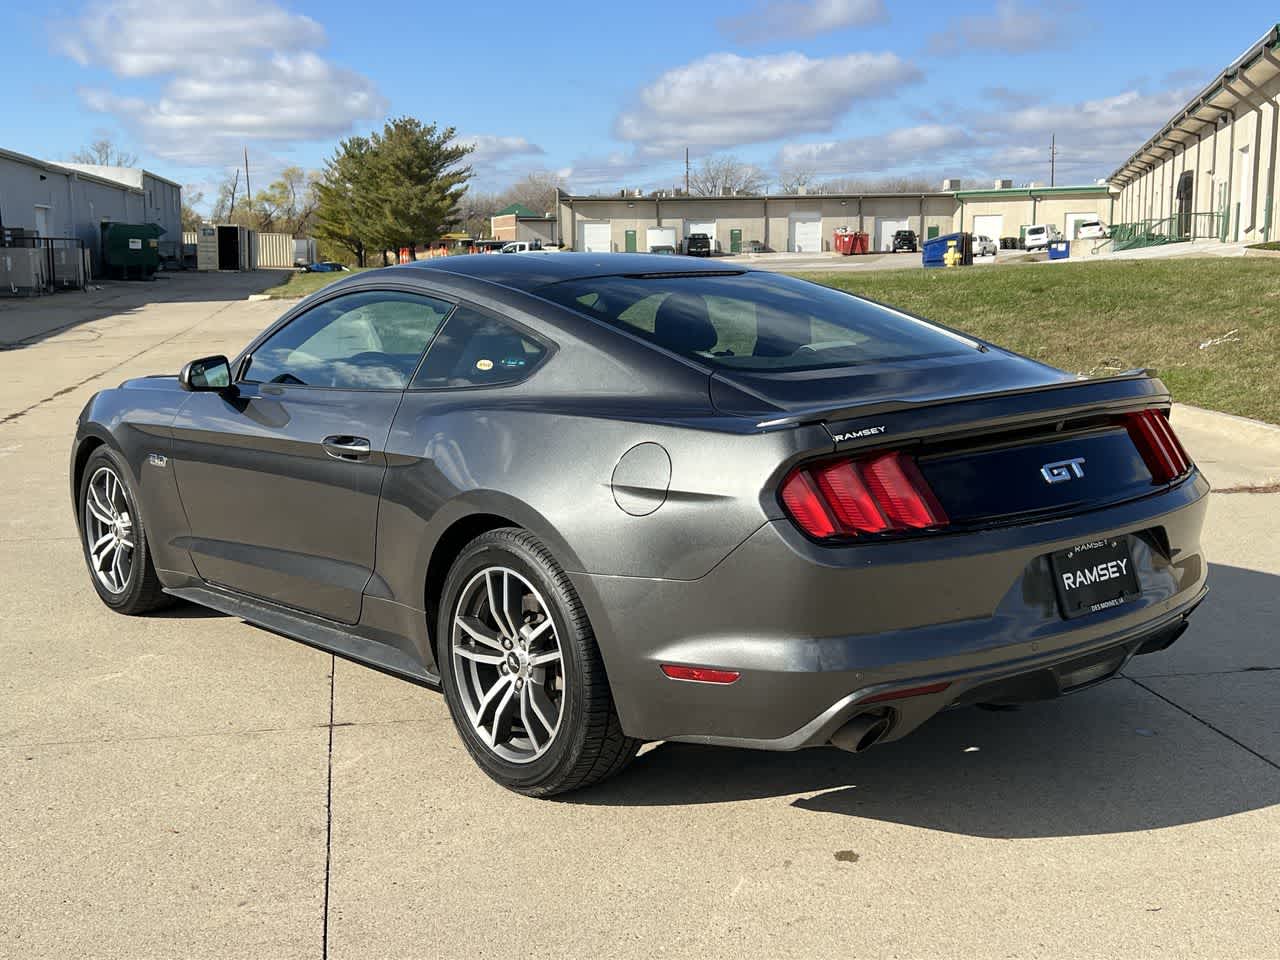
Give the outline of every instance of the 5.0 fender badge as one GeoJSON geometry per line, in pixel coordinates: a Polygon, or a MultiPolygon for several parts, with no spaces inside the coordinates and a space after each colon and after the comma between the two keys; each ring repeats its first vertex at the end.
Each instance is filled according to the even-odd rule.
{"type": "Polygon", "coordinates": [[[150,453],[147,458],[149,465],[156,467],[163,468],[167,466],[167,458],[163,455],[156,453],[150,453]]]}

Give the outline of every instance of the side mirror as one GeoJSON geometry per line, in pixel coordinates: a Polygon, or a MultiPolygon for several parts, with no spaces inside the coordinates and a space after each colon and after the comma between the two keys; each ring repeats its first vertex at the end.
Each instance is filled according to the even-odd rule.
{"type": "Polygon", "coordinates": [[[228,358],[221,355],[217,355],[194,360],[183,366],[179,374],[179,382],[183,389],[190,391],[222,391],[231,387],[231,376],[228,358]]]}

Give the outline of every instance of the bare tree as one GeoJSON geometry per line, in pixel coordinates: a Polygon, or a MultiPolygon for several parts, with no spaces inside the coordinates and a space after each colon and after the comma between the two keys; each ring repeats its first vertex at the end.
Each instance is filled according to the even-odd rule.
{"type": "Polygon", "coordinates": [[[70,162],[107,166],[132,167],[139,161],[137,155],[117,149],[109,138],[100,138],[70,155],[70,162]]]}
{"type": "Polygon", "coordinates": [[[182,190],[181,223],[183,231],[196,231],[204,219],[197,209],[204,199],[204,192],[191,185],[185,185],[182,190]]]}
{"type": "Polygon", "coordinates": [[[778,177],[780,192],[787,195],[792,195],[815,192],[818,185],[815,171],[811,168],[803,167],[793,167],[780,172],[778,177]]]}
{"type": "Polygon", "coordinates": [[[565,179],[550,171],[535,171],[528,174],[522,179],[514,183],[498,195],[498,209],[513,203],[519,203],[538,214],[542,214],[554,211],[556,191],[565,189],[565,179]]]}
{"type": "Polygon", "coordinates": [[[867,193],[925,193],[934,192],[939,189],[939,184],[922,176],[898,176],[896,177],[866,178],[849,177],[830,180],[823,183],[820,190],[825,193],[846,193],[850,194],[867,193]]]}
{"type": "Polygon", "coordinates": [[[756,195],[763,193],[769,179],[761,169],[729,155],[705,157],[690,174],[689,181],[690,194],[697,196],[756,195]]]}
{"type": "Polygon", "coordinates": [[[491,216],[505,205],[500,194],[468,190],[461,203],[461,221],[464,229],[470,236],[478,238],[487,237],[491,231],[491,216]]]}

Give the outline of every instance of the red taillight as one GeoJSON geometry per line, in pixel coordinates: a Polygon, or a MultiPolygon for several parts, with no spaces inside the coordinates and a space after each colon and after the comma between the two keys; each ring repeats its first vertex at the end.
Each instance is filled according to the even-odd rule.
{"type": "Polygon", "coordinates": [[[837,531],[834,523],[809,474],[805,471],[797,471],[786,480],[782,488],[782,500],[787,510],[801,527],[815,537],[822,538],[831,536],[837,531]]]}
{"type": "Polygon", "coordinates": [[[1131,438],[1149,470],[1155,483],[1162,484],[1182,476],[1190,470],[1191,462],[1164,415],[1156,410],[1145,410],[1127,416],[1127,428],[1131,438]]]}
{"type": "Polygon", "coordinates": [[[849,460],[793,471],[783,484],[781,494],[784,507],[798,525],[808,534],[819,539],[941,527],[947,525],[948,518],[913,460],[898,451],[863,460],[849,460]]]}
{"type": "Polygon", "coordinates": [[[862,464],[862,470],[877,501],[882,504],[889,520],[897,528],[922,529],[947,523],[945,514],[913,460],[900,453],[889,453],[862,464]]]}
{"type": "Polygon", "coordinates": [[[731,684],[740,678],[740,672],[700,667],[670,664],[661,664],[661,670],[666,676],[672,679],[718,684],[731,684]]]}

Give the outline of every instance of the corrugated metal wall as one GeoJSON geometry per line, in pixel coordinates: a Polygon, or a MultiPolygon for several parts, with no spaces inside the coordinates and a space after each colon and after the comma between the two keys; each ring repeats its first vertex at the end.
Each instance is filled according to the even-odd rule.
{"type": "Polygon", "coordinates": [[[287,268],[294,266],[294,238],[290,234],[272,233],[256,233],[256,264],[258,268],[287,268]]]}

